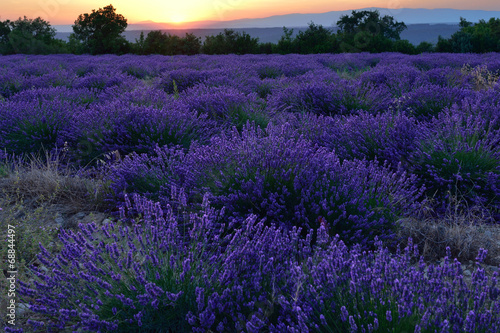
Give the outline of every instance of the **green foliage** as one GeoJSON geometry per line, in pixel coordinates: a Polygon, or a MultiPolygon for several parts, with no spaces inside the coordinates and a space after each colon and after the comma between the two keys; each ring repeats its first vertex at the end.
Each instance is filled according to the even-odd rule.
{"type": "Polygon", "coordinates": [[[201,38],[197,37],[192,33],[186,33],[185,37],[181,39],[181,46],[182,54],[187,55],[192,55],[199,54],[201,49],[201,38]]]}
{"type": "MultiPolygon", "coordinates": [[[[54,226],[47,227],[40,223],[48,214],[48,208],[41,201],[45,200],[49,201],[51,198],[38,198],[37,209],[27,209],[30,203],[24,196],[22,191],[17,185],[20,181],[20,175],[17,173],[10,176],[14,178],[13,186],[15,190],[11,193],[4,190],[0,197],[0,207],[4,207],[0,212],[0,225],[4,230],[8,230],[8,225],[14,226],[16,231],[16,246],[23,251],[18,251],[16,259],[20,271],[34,261],[39,251],[39,245],[40,243],[49,248],[57,249],[53,241],[57,236],[58,228],[54,226]]],[[[6,253],[6,242],[2,242],[0,246],[0,250],[2,254],[6,253]]],[[[8,174],[12,173],[9,169],[8,174]]]]}
{"type": "Polygon", "coordinates": [[[500,52],[500,18],[490,18],[490,21],[481,20],[477,23],[470,22],[463,18],[460,18],[460,30],[452,35],[449,39],[445,40],[440,38],[441,45],[438,44],[440,52],[448,52],[463,53],[472,52],[477,53],[496,52],[500,52]]]}
{"type": "Polygon", "coordinates": [[[131,49],[132,53],[141,55],[145,55],[146,54],[145,49],[145,40],[144,33],[145,32],[141,31],[139,39],[135,39],[135,43],[131,45],[131,49]]]}
{"type": "Polygon", "coordinates": [[[141,31],[141,39],[136,42],[133,47],[134,51],[139,54],[150,54],[173,55],[192,55],[200,53],[201,43],[200,39],[191,33],[186,33],[185,37],[181,38],[175,35],[163,33],[159,30],[155,31],[150,31],[144,40],[144,35],[141,31]]]}
{"type": "Polygon", "coordinates": [[[342,15],[337,22],[340,34],[350,34],[354,35],[363,31],[375,36],[376,35],[381,35],[386,38],[399,41],[401,32],[406,29],[406,25],[402,22],[395,21],[393,17],[386,15],[381,18],[378,10],[372,11],[357,11],[353,10],[351,16],[342,15]]]}
{"type": "Polygon", "coordinates": [[[73,27],[73,38],[80,41],[83,47],[84,52],[95,54],[116,53],[120,54],[128,52],[129,44],[121,34],[124,32],[127,26],[127,19],[122,15],[116,13],[116,10],[111,4],[98,10],[92,10],[92,13],[80,14],[72,27],[73,27]]]}
{"type": "Polygon", "coordinates": [[[405,54],[413,55],[418,53],[417,50],[414,45],[409,42],[408,40],[398,40],[393,43],[393,51],[395,52],[399,52],[405,54]]]}
{"type": "Polygon", "coordinates": [[[266,43],[260,43],[259,46],[259,52],[257,53],[264,54],[269,54],[276,53],[276,48],[275,44],[274,44],[270,42],[266,43]]]}
{"type": "Polygon", "coordinates": [[[7,43],[8,41],[8,36],[11,31],[10,25],[10,21],[9,20],[3,21],[5,22],[0,21],[0,43],[7,43]]]}
{"type": "Polygon", "coordinates": [[[433,44],[428,42],[423,41],[416,47],[416,51],[418,54],[423,53],[430,53],[435,51],[433,44]]]}
{"type": "Polygon", "coordinates": [[[331,30],[325,28],[321,25],[315,25],[312,21],[308,26],[307,30],[299,32],[292,44],[294,52],[302,54],[319,53],[324,53],[333,52],[337,51],[339,47],[334,35],[331,30]]]}
{"type": "Polygon", "coordinates": [[[403,22],[396,22],[393,17],[388,15],[381,17],[379,12],[376,10],[374,11],[352,11],[351,16],[343,15],[337,22],[338,29],[337,37],[340,43],[340,48],[342,52],[385,52],[393,49],[393,40],[400,40],[400,33],[407,28],[403,22]]]}
{"type": "Polygon", "coordinates": [[[248,34],[244,32],[236,32],[230,29],[224,29],[224,31],[214,36],[207,36],[201,48],[202,53],[209,54],[254,54],[259,53],[259,47],[258,38],[253,38],[248,34]]]}
{"type": "Polygon", "coordinates": [[[436,45],[436,52],[447,53],[452,52],[452,48],[450,40],[447,39],[441,36],[439,36],[438,39],[438,41],[436,45]]]}
{"type": "MultiPolygon", "coordinates": [[[[159,30],[155,31],[150,31],[147,36],[144,42],[144,54],[160,54],[165,55],[169,54],[169,48],[172,49],[172,45],[175,49],[176,40],[171,40],[171,36],[163,33],[159,30]]],[[[170,50],[175,51],[176,50],[170,50]]]]}
{"type": "Polygon", "coordinates": [[[283,34],[275,48],[275,53],[285,54],[294,53],[305,54],[328,53],[338,52],[339,48],[339,44],[333,32],[329,29],[325,28],[321,25],[317,25],[312,22],[310,22],[307,29],[305,31],[301,31],[292,39],[293,29],[289,29],[283,26],[283,34]]]}
{"type": "Polygon", "coordinates": [[[453,52],[464,53],[469,53],[473,51],[472,38],[473,38],[471,34],[461,31],[458,32],[454,34],[453,34],[450,41],[453,52]]]}
{"type": "Polygon", "coordinates": [[[360,52],[370,52],[375,53],[384,52],[392,49],[393,45],[392,41],[390,39],[386,38],[379,34],[374,35],[366,31],[360,31],[355,34],[337,34],[340,42],[340,48],[341,52],[355,53],[360,52]]]}
{"type": "Polygon", "coordinates": [[[293,52],[292,44],[293,42],[292,36],[293,34],[293,29],[289,29],[285,27],[283,27],[283,34],[278,42],[276,49],[278,53],[283,54],[288,54],[293,52]]]}
{"type": "Polygon", "coordinates": [[[5,54],[40,54],[63,53],[68,51],[65,41],[55,39],[55,29],[47,22],[39,17],[30,20],[26,16],[15,21],[8,21],[0,22],[0,53],[5,54]]]}

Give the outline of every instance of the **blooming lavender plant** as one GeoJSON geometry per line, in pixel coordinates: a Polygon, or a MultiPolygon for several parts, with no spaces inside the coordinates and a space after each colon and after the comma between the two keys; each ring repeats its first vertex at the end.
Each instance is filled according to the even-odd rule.
{"type": "Polygon", "coordinates": [[[498,152],[499,130],[492,128],[490,123],[485,119],[461,113],[448,112],[436,119],[424,139],[420,142],[419,147],[413,157],[414,172],[420,176],[427,189],[428,196],[433,197],[440,207],[439,212],[445,210],[451,199],[456,198],[464,199],[463,203],[469,206],[478,206],[498,215],[500,192],[500,158],[498,152]]]}
{"type": "Polygon", "coordinates": [[[486,251],[480,251],[471,281],[464,280],[461,265],[448,254],[441,266],[425,265],[411,242],[404,251],[389,251],[381,244],[393,240],[399,218],[414,215],[420,201],[434,199],[436,213],[442,215],[456,197],[462,204],[452,208],[463,210],[480,207],[494,220],[499,216],[500,85],[489,79],[485,88],[478,84],[478,74],[499,71],[498,54],[426,54],[414,56],[386,53],[370,54],[177,56],[32,56],[17,55],[0,57],[0,154],[4,157],[64,147],[73,158],[71,162],[88,163],[112,154],[114,163],[107,163],[101,170],[113,193],[108,199],[113,211],[121,212],[120,223],[82,226],[79,232],[61,231],[62,253],[52,253],[42,248],[35,280],[22,286],[23,299],[37,315],[30,318],[31,331],[120,331],[143,332],[177,331],[364,332],[409,331],[494,332],[499,331],[498,276],[488,277],[481,266],[486,251]],[[464,70],[464,63],[479,70],[473,77],[464,70]]]}
{"type": "MultiPolygon", "coordinates": [[[[173,330],[212,331],[257,331],[267,329],[272,332],[292,331],[373,331],[432,330],[447,327],[454,332],[467,331],[496,332],[500,327],[500,307],[498,301],[497,272],[491,278],[485,275],[481,263],[486,255],[485,249],[479,252],[470,284],[464,281],[460,263],[448,255],[441,266],[426,265],[410,239],[405,250],[392,254],[376,240],[376,251],[361,251],[359,246],[350,249],[337,237],[330,237],[324,226],[302,238],[300,229],[285,230],[274,227],[266,227],[251,215],[240,229],[230,231],[224,220],[224,213],[211,209],[206,196],[201,212],[191,214],[187,222],[179,223],[179,216],[170,208],[162,209],[156,204],[135,196],[132,203],[143,217],[130,225],[107,224],[99,228],[94,224],[80,226],[81,232],[61,232],[62,252],[53,254],[42,247],[39,259],[47,270],[35,269],[37,277],[33,283],[21,282],[20,292],[24,300],[30,302],[30,311],[36,312],[41,320],[30,320],[32,331],[65,330],[152,332],[173,330]],[[310,244],[315,233],[316,245],[310,244]]],[[[121,218],[126,218],[127,212],[123,209],[121,218]]]]}
{"type": "Polygon", "coordinates": [[[34,100],[36,101],[6,102],[0,102],[2,110],[0,113],[0,145],[10,154],[14,154],[19,155],[29,153],[38,153],[42,150],[49,151],[56,148],[62,148],[72,132],[72,119],[73,115],[71,111],[77,112],[78,108],[66,101],[56,100],[34,100]]]}
{"type": "Polygon", "coordinates": [[[206,119],[206,115],[200,115],[194,111],[189,111],[186,106],[181,103],[170,103],[169,108],[161,109],[150,107],[131,105],[123,101],[112,101],[114,102],[96,105],[75,115],[75,121],[82,130],[81,136],[76,138],[77,146],[77,158],[84,162],[91,162],[107,153],[117,151],[122,157],[132,152],[141,153],[152,152],[157,145],[162,146],[166,145],[170,146],[179,145],[188,148],[192,140],[207,141],[215,128],[215,123],[206,119]],[[96,123],[94,119],[103,119],[103,121],[96,123]]]}
{"type": "Polygon", "coordinates": [[[276,127],[269,125],[265,132],[247,125],[241,134],[235,131],[227,135],[223,135],[213,138],[210,145],[192,148],[186,156],[184,178],[188,179],[190,183],[179,184],[194,192],[204,189],[213,194],[214,203],[222,206],[238,220],[250,213],[267,218],[269,223],[274,222],[280,225],[294,225],[309,229],[324,223],[331,227],[333,233],[341,233],[352,242],[366,242],[377,233],[382,232],[389,238],[396,217],[403,211],[412,209],[419,192],[413,184],[414,177],[409,177],[400,169],[393,174],[387,167],[378,166],[378,162],[350,161],[341,162],[334,153],[324,148],[315,146],[308,141],[296,136],[288,126],[276,127]],[[395,208],[403,203],[409,206],[395,208]]]}

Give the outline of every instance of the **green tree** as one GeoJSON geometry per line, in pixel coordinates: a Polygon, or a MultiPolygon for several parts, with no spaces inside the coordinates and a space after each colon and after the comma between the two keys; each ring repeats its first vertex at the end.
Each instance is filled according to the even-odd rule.
{"type": "Polygon", "coordinates": [[[440,52],[454,52],[461,53],[472,52],[476,53],[495,52],[500,52],[500,18],[491,18],[489,21],[481,20],[477,23],[472,23],[461,17],[459,24],[460,30],[455,33],[448,39],[443,39],[438,42],[437,49],[440,52]]]}
{"type": "Polygon", "coordinates": [[[145,54],[156,54],[167,55],[168,49],[167,51],[168,43],[168,36],[160,30],[150,31],[147,36],[144,42],[144,50],[145,54]]]}
{"type": "Polygon", "coordinates": [[[393,51],[411,55],[417,54],[417,51],[414,45],[412,44],[407,40],[398,40],[393,42],[393,51]]]}
{"type": "Polygon", "coordinates": [[[234,38],[232,42],[234,46],[231,53],[238,54],[254,54],[259,53],[259,38],[252,38],[248,33],[244,32],[236,32],[234,38]]]}
{"type": "Polygon", "coordinates": [[[361,52],[365,51],[372,52],[381,52],[393,50],[393,42],[399,40],[401,32],[406,29],[406,25],[402,22],[395,21],[393,17],[386,15],[382,17],[376,9],[375,11],[352,11],[351,16],[345,15],[341,16],[337,23],[338,30],[337,37],[340,43],[340,47],[343,52],[361,52]]]}
{"type": "Polygon", "coordinates": [[[253,38],[248,34],[244,32],[236,32],[231,29],[224,29],[224,31],[214,36],[206,36],[201,49],[201,52],[207,54],[252,54],[259,53],[259,45],[258,38],[253,38]]]}
{"type": "Polygon", "coordinates": [[[33,19],[29,19],[25,16],[15,21],[8,21],[0,22],[0,52],[4,54],[16,53],[31,54],[41,54],[60,53],[67,52],[66,43],[61,40],[55,39],[56,31],[48,22],[39,17],[33,19]]]}
{"type": "Polygon", "coordinates": [[[453,52],[462,53],[469,53],[474,51],[473,45],[472,43],[473,35],[464,31],[459,31],[455,33],[454,33],[451,38],[450,40],[451,48],[453,52]]]}
{"type": "Polygon", "coordinates": [[[299,32],[292,44],[294,48],[297,53],[305,54],[316,53],[326,53],[333,52],[337,51],[338,47],[335,36],[331,30],[325,28],[321,25],[316,25],[312,22],[308,24],[308,29],[299,32]]]}
{"type": "Polygon", "coordinates": [[[452,48],[452,44],[451,46],[450,40],[445,38],[440,35],[439,37],[438,35],[438,41],[436,45],[436,52],[445,53],[449,53],[453,51],[452,48]]]}
{"type": "Polygon", "coordinates": [[[294,49],[293,48],[293,39],[292,37],[293,33],[293,29],[289,29],[285,27],[283,27],[283,34],[278,42],[276,49],[278,53],[282,54],[286,54],[293,53],[294,49]]]}
{"type": "Polygon", "coordinates": [[[182,54],[189,55],[198,54],[200,51],[201,43],[200,39],[191,33],[186,33],[185,37],[181,37],[164,33],[159,30],[155,31],[150,31],[144,41],[144,54],[180,55],[182,54]]]}
{"type": "Polygon", "coordinates": [[[429,42],[423,41],[416,47],[416,51],[418,54],[423,53],[430,53],[435,51],[433,44],[429,42]]]}
{"type": "Polygon", "coordinates": [[[269,42],[265,43],[260,43],[259,46],[259,54],[271,54],[275,52],[276,50],[276,44],[269,42]]]}
{"type": "Polygon", "coordinates": [[[461,17],[460,16],[460,21],[459,26],[461,29],[464,28],[466,28],[473,25],[473,23],[466,20],[465,18],[461,17]]]}
{"type": "Polygon", "coordinates": [[[128,51],[129,45],[125,38],[121,35],[125,30],[127,26],[127,19],[122,15],[116,13],[116,10],[111,4],[98,10],[94,10],[90,13],[80,14],[72,27],[74,38],[82,43],[84,50],[89,53],[94,54],[116,53],[120,54],[128,51]]]}
{"type": "Polygon", "coordinates": [[[132,53],[142,55],[146,54],[145,49],[145,40],[144,33],[145,32],[141,31],[139,39],[135,38],[135,43],[131,45],[131,47],[132,53]]]}
{"type": "Polygon", "coordinates": [[[192,55],[199,54],[201,49],[201,38],[197,37],[192,33],[186,33],[185,37],[181,39],[181,42],[182,54],[188,55],[192,55]]]}
{"type": "Polygon", "coordinates": [[[11,21],[8,20],[4,21],[0,21],[0,54],[8,54],[13,53],[9,41],[9,35],[11,31],[10,26],[10,22],[11,21]]]}
{"type": "Polygon", "coordinates": [[[381,17],[378,10],[372,11],[357,11],[353,10],[350,16],[343,14],[337,22],[337,25],[341,34],[356,34],[362,31],[367,32],[374,36],[379,35],[394,40],[399,40],[401,32],[407,28],[405,23],[395,21],[393,17],[388,15],[381,17]]]}
{"type": "Polygon", "coordinates": [[[10,21],[8,20],[4,21],[0,21],[0,43],[7,43],[8,41],[8,36],[11,31],[10,26],[10,21]]]}

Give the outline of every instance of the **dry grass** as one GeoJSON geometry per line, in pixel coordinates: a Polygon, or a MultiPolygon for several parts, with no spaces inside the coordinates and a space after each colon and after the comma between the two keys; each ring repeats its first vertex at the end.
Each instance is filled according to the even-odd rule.
{"type": "Polygon", "coordinates": [[[487,90],[492,88],[499,82],[500,74],[497,72],[493,72],[489,71],[486,65],[479,65],[472,68],[469,64],[465,64],[461,69],[461,73],[464,75],[468,75],[472,76],[475,90],[487,90]]]}
{"type": "MultiPolygon", "coordinates": [[[[32,157],[21,160],[10,160],[0,165],[0,221],[0,229],[6,231],[9,225],[15,226],[16,266],[18,273],[18,279],[29,280],[31,276],[29,266],[34,265],[40,265],[36,256],[39,252],[39,243],[51,251],[57,252],[61,246],[57,236],[62,225],[56,220],[64,215],[65,227],[74,227],[69,222],[73,221],[69,217],[80,212],[87,212],[88,216],[83,219],[89,221],[94,221],[105,206],[103,200],[107,187],[105,182],[100,179],[92,179],[79,176],[80,172],[63,165],[58,155],[47,154],[42,157],[32,157]]],[[[0,247],[0,258],[5,264],[7,257],[6,242],[1,242],[0,247]]],[[[23,328],[29,316],[24,315],[16,319],[16,326],[23,328]]],[[[0,297],[0,311],[4,312],[7,305],[4,293],[0,297]]],[[[6,280],[1,278],[0,287],[4,291],[6,287],[6,280]]],[[[0,325],[6,324],[1,318],[0,325]]]]}
{"type": "Polygon", "coordinates": [[[400,220],[401,227],[399,232],[399,236],[406,240],[409,236],[413,239],[414,243],[419,245],[420,254],[423,255],[427,262],[435,262],[446,256],[446,248],[450,247],[452,257],[457,259],[463,263],[474,261],[481,247],[489,251],[484,264],[495,266],[500,265],[500,225],[493,223],[487,223],[490,219],[483,209],[455,210],[451,210],[443,217],[438,218],[430,216],[423,216],[412,218],[408,218],[400,220]]]}
{"type": "Polygon", "coordinates": [[[44,203],[68,205],[74,208],[75,212],[85,210],[99,210],[103,208],[103,201],[107,188],[106,183],[102,180],[91,179],[80,177],[78,170],[74,170],[69,167],[62,164],[59,155],[46,154],[43,158],[30,156],[27,162],[18,161],[10,162],[10,168],[5,165],[1,169],[3,176],[0,180],[0,191],[4,198],[8,196],[16,198],[16,201],[21,195],[24,200],[34,201],[36,203],[44,203]]]}

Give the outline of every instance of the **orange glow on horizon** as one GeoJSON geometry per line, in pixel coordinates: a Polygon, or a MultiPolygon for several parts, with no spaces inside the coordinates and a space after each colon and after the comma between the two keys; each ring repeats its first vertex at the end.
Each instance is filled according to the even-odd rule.
{"type": "Polygon", "coordinates": [[[34,18],[39,16],[54,25],[65,24],[73,24],[79,14],[89,13],[94,9],[102,8],[111,3],[117,9],[117,13],[121,14],[127,18],[129,24],[147,21],[182,24],[182,23],[206,20],[222,21],[249,18],[257,18],[296,13],[320,13],[332,11],[357,9],[373,7],[388,8],[444,8],[490,10],[500,10],[500,3],[496,0],[477,0],[472,3],[468,0],[346,0],[338,0],[334,2],[330,0],[313,0],[306,2],[302,0],[185,0],[181,1],[145,0],[138,2],[134,0],[31,0],[2,0],[0,11],[0,20],[8,19],[13,20],[23,16],[34,18]]]}

